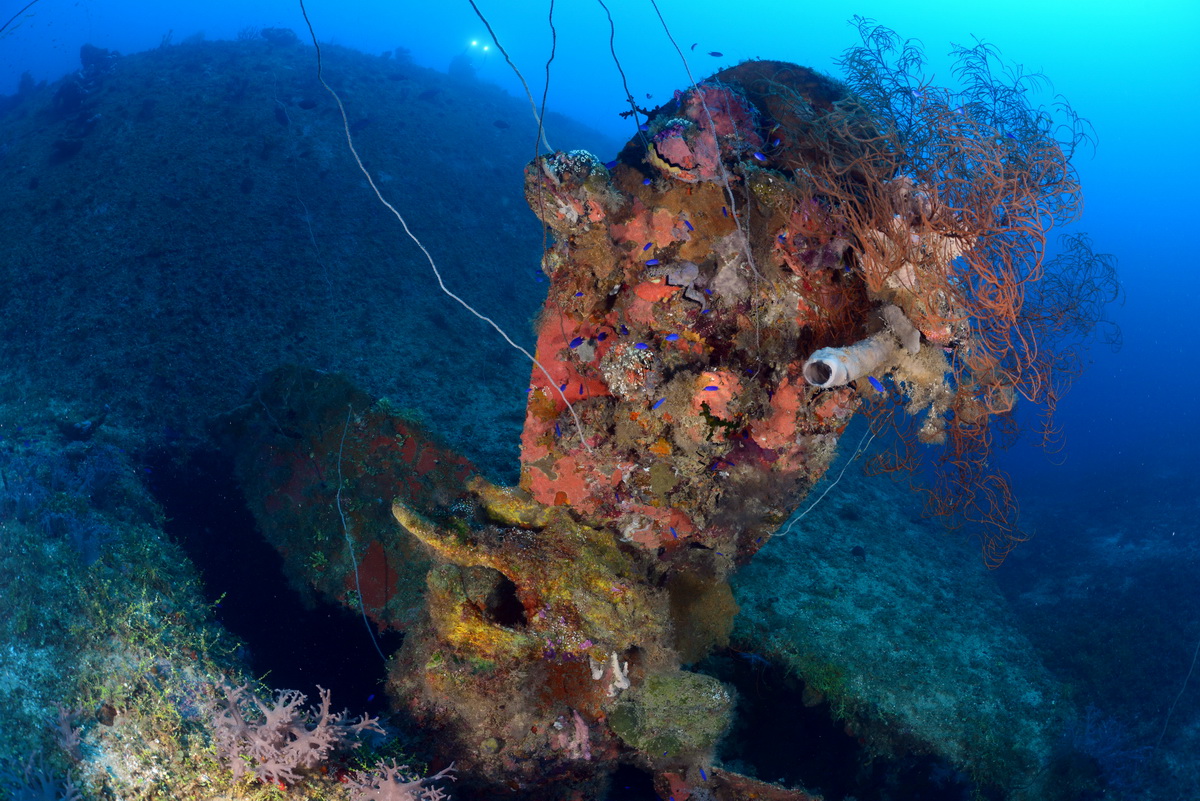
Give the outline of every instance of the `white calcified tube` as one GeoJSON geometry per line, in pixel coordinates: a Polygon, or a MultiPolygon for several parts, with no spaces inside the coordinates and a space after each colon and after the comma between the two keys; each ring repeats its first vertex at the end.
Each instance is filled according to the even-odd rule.
{"type": "Polygon", "coordinates": [[[889,331],[885,330],[845,348],[822,348],[814,352],[804,364],[803,375],[807,383],[824,388],[840,386],[876,371],[894,356],[897,349],[896,339],[889,331]]]}
{"type": "Polygon", "coordinates": [[[881,314],[889,329],[895,336],[901,345],[911,355],[916,355],[920,348],[920,332],[911,321],[907,318],[899,307],[889,304],[881,308],[881,314]]]}

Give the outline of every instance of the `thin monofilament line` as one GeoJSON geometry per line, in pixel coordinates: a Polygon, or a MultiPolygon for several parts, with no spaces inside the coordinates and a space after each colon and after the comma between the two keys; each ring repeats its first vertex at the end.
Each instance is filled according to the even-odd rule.
{"type": "Polygon", "coordinates": [[[610,27],[609,46],[611,55],[621,77],[627,101],[630,105],[632,117],[639,136],[643,141],[643,145],[648,145],[647,138],[642,130],[639,116],[639,110],[629,88],[628,81],[615,50],[615,27],[610,10],[603,0],[596,0],[605,12],[610,27]]]}
{"type": "Polygon", "coordinates": [[[539,132],[541,136],[541,140],[549,152],[555,152],[549,144],[545,136],[542,118],[539,114],[537,105],[530,89],[522,74],[513,62],[506,51],[500,43],[490,24],[481,12],[473,0],[468,1],[476,15],[485,26],[493,42],[500,51],[508,64],[518,78],[522,85],[531,105],[531,109],[537,122],[539,132]]]}
{"type": "MultiPolygon", "coordinates": [[[[650,1],[667,37],[679,56],[690,84],[699,99],[712,132],[717,151],[717,164],[720,170],[723,186],[729,205],[729,211],[741,236],[742,251],[754,276],[757,295],[757,282],[763,278],[756,265],[751,250],[748,231],[743,231],[736,200],[732,189],[730,176],[720,152],[720,141],[718,137],[715,121],[707,102],[692,73],[686,57],[674,38],[655,0],[650,1]]],[[[756,350],[761,344],[758,316],[755,316],[756,350]]]]}
{"type": "Polygon", "coordinates": [[[873,440],[876,435],[868,426],[868,432],[864,435],[854,453],[847,461],[836,478],[807,509],[790,521],[785,529],[775,536],[783,536],[789,533],[793,526],[812,511],[840,481],[851,464],[858,459],[873,440]]]}
{"type": "MultiPolygon", "coordinates": [[[[548,24],[551,34],[551,50],[545,65],[545,79],[539,112],[537,116],[538,122],[538,139],[544,141],[544,134],[543,121],[545,116],[551,75],[551,66],[556,56],[557,42],[557,33],[554,21],[554,0],[550,0],[548,14],[548,24]]],[[[535,139],[535,158],[537,153],[535,139]]]]}
{"type": "Polygon", "coordinates": [[[1,26],[0,27],[0,33],[3,33],[17,19],[21,16],[40,0],[32,0],[30,2],[18,11],[1,26]]]}
{"type": "Polygon", "coordinates": [[[1165,718],[1163,728],[1159,735],[1154,748],[1158,749],[1167,731],[1171,717],[1179,701],[1187,690],[1188,683],[1196,665],[1198,656],[1200,658],[1200,640],[1198,640],[1191,662],[1190,666],[1182,686],[1179,692],[1172,703],[1165,718]]]}
{"type": "MultiPolygon", "coordinates": [[[[548,13],[548,23],[551,33],[552,42],[550,53],[545,66],[545,80],[541,103],[538,130],[535,136],[533,161],[537,162],[540,155],[540,149],[539,142],[544,139],[543,121],[545,116],[551,73],[551,65],[555,58],[557,46],[557,32],[553,21],[554,7],[554,0],[550,1],[548,13]]],[[[543,181],[539,180],[537,197],[538,205],[536,215],[541,223],[542,243],[543,254],[548,249],[550,228],[545,221],[545,186],[543,181]]]]}
{"type": "Polygon", "coordinates": [[[331,94],[340,112],[349,149],[359,169],[364,176],[379,202],[392,212],[409,238],[423,253],[443,293],[455,301],[477,318],[487,323],[512,347],[527,357],[546,377],[550,386],[556,389],[573,418],[581,443],[590,454],[594,452],[584,436],[581,420],[560,385],[556,383],[546,367],[529,351],[517,343],[491,318],[481,313],[447,287],[433,257],[417,236],[412,232],[403,216],[382,194],[369,172],[365,167],[354,145],[347,113],[339,95],[324,79],[321,51],[305,8],[303,0],[298,0],[316,50],[317,62],[317,77],[322,86],[331,94]]]}
{"type": "Polygon", "coordinates": [[[345,441],[352,414],[352,407],[348,406],[348,410],[339,446],[337,466],[338,484],[335,500],[348,550],[354,571],[356,590],[362,617],[376,651],[386,664],[386,657],[382,652],[371,626],[366,611],[366,603],[362,593],[358,563],[354,551],[354,546],[349,534],[349,529],[342,505],[342,491],[344,482],[342,470],[342,463],[345,441]]]}

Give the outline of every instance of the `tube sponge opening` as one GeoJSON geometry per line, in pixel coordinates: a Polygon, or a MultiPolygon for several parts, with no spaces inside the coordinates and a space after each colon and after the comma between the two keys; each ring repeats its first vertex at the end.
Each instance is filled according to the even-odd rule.
{"type": "Polygon", "coordinates": [[[803,366],[803,376],[809,384],[824,388],[843,386],[851,381],[877,371],[894,357],[897,346],[895,339],[890,332],[884,331],[844,348],[822,348],[814,352],[803,366]]]}

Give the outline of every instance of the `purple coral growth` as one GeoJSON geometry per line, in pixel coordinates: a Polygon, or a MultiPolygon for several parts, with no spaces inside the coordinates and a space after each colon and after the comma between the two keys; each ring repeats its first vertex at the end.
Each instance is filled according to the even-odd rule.
{"type": "Polygon", "coordinates": [[[330,692],[319,687],[320,705],[310,709],[304,709],[305,694],[294,690],[277,690],[273,702],[264,702],[244,685],[236,688],[224,686],[225,701],[216,703],[212,709],[214,740],[220,756],[229,766],[236,780],[251,772],[261,781],[293,783],[300,778],[296,770],[314,768],[324,763],[335,749],[345,746],[358,747],[353,739],[368,731],[384,733],[377,719],[364,715],[355,722],[347,722],[348,712],[330,714],[330,692]]]}
{"type": "Polygon", "coordinates": [[[390,765],[381,764],[368,773],[356,772],[347,777],[352,801],[443,801],[449,797],[441,787],[429,786],[431,782],[444,778],[454,779],[454,765],[428,777],[421,777],[409,768],[393,761],[390,765]]]}

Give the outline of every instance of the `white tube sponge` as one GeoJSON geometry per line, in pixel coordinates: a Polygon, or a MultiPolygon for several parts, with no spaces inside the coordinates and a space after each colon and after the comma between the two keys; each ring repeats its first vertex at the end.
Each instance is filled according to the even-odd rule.
{"type": "Polygon", "coordinates": [[[881,313],[889,330],[893,333],[900,343],[910,355],[916,355],[920,349],[920,332],[899,307],[889,304],[882,308],[881,313]]]}
{"type": "Polygon", "coordinates": [[[880,367],[895,358],[898,345],[894,335],[887,329],[845,348],[822,348],[814,352],[803,365],[803,376],[808,383],[823,388],[842,386],[851,381],[878,371],[880,367]]]}

